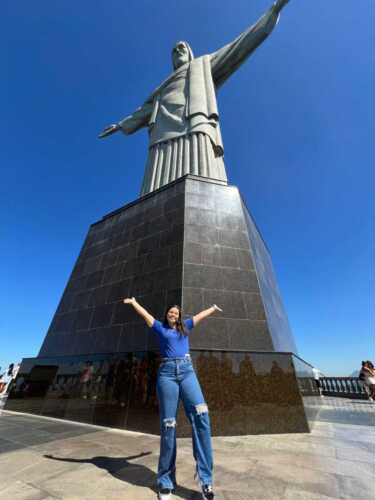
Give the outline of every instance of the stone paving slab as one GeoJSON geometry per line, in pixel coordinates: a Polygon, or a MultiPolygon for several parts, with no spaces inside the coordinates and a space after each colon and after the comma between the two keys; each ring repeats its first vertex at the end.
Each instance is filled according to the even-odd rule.
{"type": "MultiPolygon", "coordinates": [[[[215,474],[215,489],[219,500],[375,500],[375,405],[365,402],[360,405],[348,400],[325,398],[321,413],[322,419],[316,423],[311,434],[265,435],[214,438],[215,474]],[[358,410],[358,420],[354,419],[358,410]]],[[[82,499],[99,500],[144,500],[156,498],[155,482],[160,439],[155,436],[116,430],[3,411],[0,417],[0,500],[77,500],[82,499]]],[[[174,499],[197,500],[200,496],[193,476],[194,468],[190,439],[178,439],[177,476],[179,484],[174,499]]]]}

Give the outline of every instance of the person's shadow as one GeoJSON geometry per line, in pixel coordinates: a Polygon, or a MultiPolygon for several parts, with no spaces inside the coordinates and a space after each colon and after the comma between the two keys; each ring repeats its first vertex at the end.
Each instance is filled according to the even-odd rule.
{"type": "MultiPolygon", "coordinates": [[[[157,477],[156,473],[146,466],[139,463],[131,463],[130,461],[149,455],[153,452],[148,451],[136,455],[125,457],[117,457],[97,456],[90,458],[81,459],[69,458],[63,458],[45,454],[44,457],[52,460],[61,461],[72,463],[85,463],[94,465],[98,468],[106,470],[115,478],[136,486],[148,487],[157,494],[157,477]]],[[[176,489],[176,495],[186,500],[192,500],[195,498],[200,498],[200,495],[195,491],[178,485],[176,489]]]]}

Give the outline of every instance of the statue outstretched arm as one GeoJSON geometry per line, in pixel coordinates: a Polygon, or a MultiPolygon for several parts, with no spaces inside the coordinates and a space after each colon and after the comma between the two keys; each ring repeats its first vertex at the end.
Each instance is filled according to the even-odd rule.
{"type": "Polygon", "coordinates": [[[252,53],[271,33],[278,21],[280,12],[285,5],[290,1],[288,0],[277,0],[269,10],[254,24],[233,41],[210,55],[212,74],[214,82],[216,87],[220,87],[246,60],[252,53]]]}
{"type": "Polygon", "coordinates": [[[153,108],[152,102],[147,101],[133,113],[115,124],[110,125],[103,130],[99,135],[99,138],[103,138],[113,134],[114,133],[121,130],[123,132],[127,135],[131,134],[135,132],[141,128],[147,126],[151,116],[153,108]]]}

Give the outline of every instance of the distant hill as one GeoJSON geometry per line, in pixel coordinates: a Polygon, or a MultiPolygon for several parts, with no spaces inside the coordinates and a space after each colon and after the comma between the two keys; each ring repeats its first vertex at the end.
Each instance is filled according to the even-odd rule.
{"type": "Polygon", "coordinates": [[[359,370],[356,370],[352,372],[349,376],[350,377],[358,377],[359,375],[359,370]]]}

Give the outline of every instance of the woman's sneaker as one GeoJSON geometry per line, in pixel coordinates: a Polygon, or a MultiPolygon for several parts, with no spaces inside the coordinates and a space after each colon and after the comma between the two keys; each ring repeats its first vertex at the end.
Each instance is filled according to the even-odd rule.
{"type": "Polygon", "coordinates": [[[173,490],[166,488],[162,488],[158,490],[158,500],[172,500],[172,496],[173,490]]]}
{"type": "Polygon", "coordinates": [[[202,495],[203,499],[208,500],[214,500],[215,498],[215,496],[213,492],[212,485],[203,485],[202,488],[202,495]]]}

